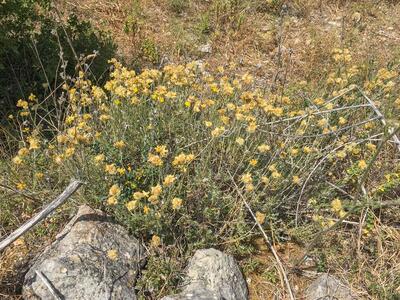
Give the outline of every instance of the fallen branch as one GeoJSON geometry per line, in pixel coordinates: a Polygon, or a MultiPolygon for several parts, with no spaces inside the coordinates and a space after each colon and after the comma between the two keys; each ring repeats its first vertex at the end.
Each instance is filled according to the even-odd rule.
{"type": "MultiPolygon", "coordinates": [[[[377,116],[379,117],[382,124],[382,125],[387,126],[387,123],[385,119],[383,114],[380,111],[372,100],[365,94],[361,88],[357,86],[358,89],[361,94],[367,101],[370,105],[370,106],[377,116]]],[[[400,152],[400,141],[399,137],[395,133],[393,128],[389,128],[389,134],[393,134],[392,138],[394,143],[395,143],[399,152],[400,152]]]]}
{"type": "Polygon", "coordinates": [[[0,242],[0,252],[4,250],[8,246],[38,223],[44,219],[49,215],[57,208],[62,204],[82,185],[82,182],[75,180],[69,184],[67,188],[54,200],[34,217],[12,233],[6,238],[0,242]]]}
{"type": "Polygon", "coordinates": [[[284,281],[291,300],[295,300],[295,296],[294,295],[284,267],[278,255],[269,238],[259,222],[258,223],[257,219],[250,206],[247,202],[233,178],[231,174],[229,172],[229,174],[237,192],[240,197],[254,220],[254,221],[261,232],[265,240],[267,245],[272,253],[279,267],[281,275],[282,275],[284,281]]]}

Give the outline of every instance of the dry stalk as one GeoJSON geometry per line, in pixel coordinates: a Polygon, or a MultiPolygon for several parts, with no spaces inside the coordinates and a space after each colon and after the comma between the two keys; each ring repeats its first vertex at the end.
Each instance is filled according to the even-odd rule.
{"type": "Polygon", "coordinates": [[[270,239],[264,230],[259,222],[258,222],[256,217],[250,206],[241,192],[234,179],[230,173],[229,174],[236,190],[252,217],[255,223],[261,232],[265,240],[267,245],[272,253],[277,263],[282,277],[286,286],[289,297],[291,300],[295,300],[296,299],[294,295],[284,267],[275,249],[270,240],[270,239]]]}

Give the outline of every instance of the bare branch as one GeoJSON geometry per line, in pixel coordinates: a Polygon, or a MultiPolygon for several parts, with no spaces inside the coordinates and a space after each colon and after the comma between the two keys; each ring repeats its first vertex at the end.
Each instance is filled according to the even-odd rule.
{"type": "Polygon", "coordinates": [[[75,180],[69,184],[67,188],[54,200],[34,217],[12,233],[6,238],[0,242],[0,252],[4,250],[8,246],[25,233],[38,223],[44,219],[49,215],[57,208],[62,204],[82,185],[82,182],[75,180]]]}

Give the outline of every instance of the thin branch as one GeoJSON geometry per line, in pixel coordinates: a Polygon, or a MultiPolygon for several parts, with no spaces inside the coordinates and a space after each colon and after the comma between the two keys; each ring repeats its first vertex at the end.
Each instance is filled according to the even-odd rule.
{"type": "Polygon", "coordinates": [[[48,289],[52,295],[56,300],[61,300],[61,298],[57,293],[57,292],[52,285],[48,279],[44,276],[42,272],[36,270],[35,272],[38,277],[42,280],[44,284],[48,289]]]}
{"type": "MultiPolygon", "coordinates": [[[[370,106],[374,111],[376,115],[380,118],[382,125],[387,126],[387,123],[385,119],[383,114],[380,111],[372,100],[363,92],[361,88],[357,86],[357,88],[363,97],[367,100],[370,105],[370,106]]],[[[394,131],[394,129],[390,128],[389,129],[389,134],[392,134],[393,132],[393,140],[397,146],[398,151],[400,152],[400,140],[399,138],[394,131]]]]}
{"type": "Polygon", "coordinates": [[[240,197],[254,220],[254,221],[261,232],[276,261],[278,265],[286,286],[291,300],[295,300],[295,296],[294,295],[284,267],[278,255],[269,238],[259,222],[258,223],[257,219],[250,206],[244,197],[240,190],[231,174],[228,172],[234,185],[237,192],[240,197]]]}
{"type": "Polygon", "coordinates": [[[0,242],[0,252],[4,250],[8,246],[38,223],[40,222],[53,212],[57,208],[67,200],[82,184],[82,182],[76,180],[71,183],[68,186],[60,195],[34,217],[12,233],[6,238],[0,242]]]}

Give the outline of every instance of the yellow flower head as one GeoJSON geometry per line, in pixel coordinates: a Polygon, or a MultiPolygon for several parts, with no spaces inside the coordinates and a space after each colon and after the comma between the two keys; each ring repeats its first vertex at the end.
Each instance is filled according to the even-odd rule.
{"type": "Polygon", "coordinates": [[[258,146],[257,149],[260,153],[264,153],[268,152],[271,148],[270,146],[265,144],[262,144],[258,146]]]}
{"type": "Polygon", "coordinates": [[[67,116],[65,120],[65,123],[68,125],[72,124],[74,122],[75,118],[75,116],[71,115],[69,116],[67,116]]]}
{"type": "Polygon", "coordinates": [[[24,147],[20,149],[19,148],[18,155],[22,157],[23,157],[29,154],[29,150],[25,147],[24,147]]]}
{"type": "Polygon", "coordinates": [[[155,152],[159,154],[162,158],[166,157],[168,155],[168,151],[166,146],[164,145],[159,145],[154,148],[155,152]]]}
{"type": "Polygon", "coordinates": [[[258,126],[257,126],[256,122],[250,122],[246,130],[246,131],[250,133],[254,133],[256,130],[258,126]]]}
{"type": "Polygon", "coordinates": [[[318,99],[314,99],[313,103],[317,105],[320,105],[324,104],[325,101],[321,98],[316,98],[318,99]]]}
{"type": "Polygon", "coordinates": [[[225,127],[223,126],[219,126],[221,127],[217,127],[211,131],[212,138],[213,137],[218,137],[225,131],[225,127]]]}
{"type": "Polygon", "coordinates": [[[75,152],[75,148],[71,147],[70,147],[66,149],[65,152],[65,157],[67,157],[67,158],[72,156],[75,152]]]}
{"type": "Polygon", "coordinates": [[[262,176],[261,179],[262,183],[266,185],[270,182],[269,178],[266,176],[262,176]]]}
{"type": "Polygon", "coordinates": [[[271,176],[276,179],[280,178],[282,175],[277,171],[275,171],[271,173],[271,176]]]}
{"type": "Polygon", "coordinates": [[[306,154],[308,154],[312,152],[312,148],[308,146],[304,146],[303,148],[303,152],[306,154]]]}
{"type": "Polygon", "coordinates": [[[209,121],[205,121],[204,123],[207,128],[208,126],[208,128],[212,126],[213,124],[213,123],[209,121]]]}
{"type": "Polygon", "coordinates": [[[300,151],[296,148],[292,148],[290,151],[290,154],[293,156],[297,156],[299,152],[300,151]]]}
{"type": "Polygon", "coordinates": [[[134,200],[140,200],[144,198],[147,198],[149,195],[149,193],[144,191],[141,192],[137,191],[139,192],[135,192],[133,195],[134,200]]]}
{"type": "Polygon", "coordinates": [[[188,164],[193,161],[195,157],[194,156],[193,154],[186,154],[182,153],[174,157],[174,161],[173,159],[172,164],[174,166],[178,166],[186,164],[188,164]]]}
{"type": "Polygon", "coordinates": [[[29,136],[28,141],[30,145],[29,150],[39,149],[40,145],[40,143],[39,139],[38,139],[34,137],[30,137],[29,136]]]}
{"type": "Polygon", "coordinates": [[[183,200],[180,198],[175,197],[175,198],[172,199],[172,208],[175,210],[177,210],[181,208],[183,200]]]}
{"type": "Polygon", "coordinates": [[[94,158],[95,163],[100,163],[104,161],[105,159],[105,155],[103,154],[99,154],[100,155],[96,155],[94,158]]]}
{"type": "Polygon", "coordinates": [[[151,246],[154,247],[159,247],[161,244],[161,238],[159,236],[155,235],[153,235],[151,241],[151,246]]]}
{"type": "Polygon", "coordinates": [[[365,160],[359,160],[357,164],[360,169],[363,170],[367,168],[367,164],[365,160]]]}
{"type": "Polygon", "coordinates": [[[114,147],[118,149],[123,149],[126,145],[124,141],[123,140],[119,140],[121,141],[118,141],[114,143],[114,147]]]}
{"type": "Polygon", "coordinates": [[[244,144],[245,140],[243,138],[239,137],[236,139],[236,143],[241,146],[244,144]]]}
{"type": "Polygon", "coordinates": [[[113,196],[109,197],[108,196],[107,203],[108,205],[113,206],[111,205],[116,205],[118,202],[117,198],[113,196]]]}
{"type": "Polygon", "coordinates": [[[258,161],[259,160],[253,159],[252,158],[249,162],[250,165],[254,167],[257,165],[258,161]]]}
{"type": "Polygon", "coordinates": [[[323,118],[319,120],[317,124],[318,124],[319,127],[323,128],[327,126],[328,124],[328,123],[327,119],[323,118]]]}
{"type": "Polygon", "coordinates": [[[331,210],[336,213],[338,213],[343,209],[342,207],[342,203],[340,199],[339,198],[335,198],[337,199],[332,200],[331,205],[331,210]]]}
{"type": "Polygon", "coordinates": [[[232,103],[228,103],[226,106],[228,110],[233,111],[236,109],[236,105],[232,103]]]}
{"type": "Polygon", "coordinates": [[[243,183],[248,184],[252,183],[252,177],[250,173],[246,173],[242,175],[241,180],[243,183]]]}
{"type": "Polygon", "coordinates": [[[54,158],[54,162],[59,165],[63,162],[63,160],[64,156],[62,155],[55,155],[54,158]]]}
{"type": "Polygon", "coordinates": [[[109,190],[109,196],[113,196],[118,197],[120,195],[121,191],[121,190],[117,184],[114,184],[109,190]]]}
{"type": "Polygon", "coordinates": [[[41,180],[44,176],[45,175],[41,172],[37,172],[36,174],[35,172],[35,178],[39,180],[41,180]]]}
{"type": "Polygon", "coordinates": [[[162,189],[161,185],[157,185],[151,188],[151,195],[154,196],[158,197],[162,193],[162,189]]]}
{"type": "Polygon", "coordinates": [[[31,93],[28,98],[29,100],[33,102],[37,102],[37,97],[33,94],[31,93]]]}
{"type": "Polygon", "coordinates": [[[105,122],[111,119],[111,118],[110,116],[106,114],[102,114],[101,116],[100,114],[99,120],[103,122],[105,122]]]}
{"type": "Polygon", "coordinates": [[[135,200],[131,200],[133,201],[130,201],[125,205],[128,210],[130,211],[134,210],[137,206],[137,201],[135,200]]]}
{"type": "Polygon", "coordinates": [[[16,106],[20,108],[27,109],[28,109],[29,104],[28,103],[27,101],[21,99],[17,101],[17,105],[16,106]]]}
{"type": "Polygon", "coordinates": [[[253,184],[251,183],[249,183],[245,185],[245,188],[246,192],[250,192],[254,190],[255,188],[253,184]]]}
{"type": "Polygon", "coordinates": [[[336,154],[336,158],[337,157],[341,159],[343,159],[347,156],[346,151],[342,150],[340,152],[339,150],[336,154]]]}
{"type": "Polygon", "coordinates": [[[107,256],[110,260],[114,261],[118,259],[118,254],[117,250],[113,249],[107,251],[107,256]]]}
{"type": "Polygon", "coordinates": [[[123,167],[119,167],[118,169],[117,167],[117,173],[121,175],[123,175],[127,172],[126,171],[123,167]]]}
{"type": "Polygon", "coordinates": [[[68,141],[68,137],[66,135],[62,134],[61,134],[57,136],[57,141],[59,144],[63,144],[67,142],[68,141]]]}
{"type": "Polygon", "coordinates": [[[255,214],[257,222],[262,225],[265,222],[266,216],[265,214],[258,211],[255,214]]]}
{"type": "Polygon", "coordinates": [[[163,164],[163,162],[160,156],[158,155],[156,155],[149,153],[148,158],[148,160],[152,165],[157,166],[162,166],[163,164]]]}
{"type": "Polygon", "coordinates": [[[344,125],[348,122],[347,121],[344,117],[340,117],[338,121],[338,124],[340,125],[344,125]]]}
{"type": "Polygon", "coordinates": [[[243,83],[248,84],[246,85],[252,84],[254,79],[252,75],[248,73],[247,73],[243,75],[242,78],[243,83]]]}
{"type": "Polygon", "coordinates": [[[105,172],[111,175],[115,175],[117,173],[117,169],[115,165],[116,164],[107,164],[105,167],[105,172]]]}
{"type": "Polygon", "coordinates": [[[376,145],[372,144],[374,143],[369,143],[367,144],[366,145],[366,146],[369,151],[374,152],[376,149],[376,145]]]}
{"type": "Polygon", "coordinates": [[[171,175],[168,175],[164,178],[163,185],[167,187],[173,184],[176,179],[176,177],[175,176],[170,174],[171,175]]]}
{"type": "Polygon", "coordinates": [[[23,161],[19,156],[15,156],[12,160],[13,163],[17,165],[21,165],[23,162],[23,161]]]}
{"type": "Polygon", "coordinates": [[[300,179],[299,176],[295,175],[292,177],[292,182],[297,185],[301,184],[300,183],[300,179]]]}
{"type": "Polygon", "coordinates": [[[16,184],[16,188],[19,190],[24,190],[25,189],[27,185],[23,182],[20,182],[16,184]]]}

